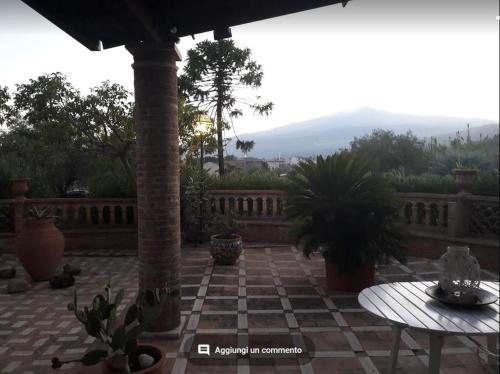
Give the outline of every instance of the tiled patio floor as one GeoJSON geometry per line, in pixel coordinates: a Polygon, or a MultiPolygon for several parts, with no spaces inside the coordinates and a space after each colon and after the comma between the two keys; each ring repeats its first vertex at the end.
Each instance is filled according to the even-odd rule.
{"type": "MultiPolygon", "coordinates": [[[[247,247],[236,266],[214,266],[207,248],[184,248],[182,266],[182,314],[188,319],[182,339],[165,342],[167,349],[167,373],[347,373],[386,373],[391,341],[391,328],[387,323],[371,316],[359,307],[356,294],[332,293],[325,289],[323,259],[318,256],[309,261],[294,247],[247,247]],[[202,366],[187,357],[194,334],[218,334],[219,341],[239,338],[248,339],[251,343],[276,344],[287,341],[302,343],[307,347],[307,355],[300,359],[255,360],[241,359],[236,363],[222,360],[202,366]]],[[[66,307],[72,296],[73,288],[62,290],[51,290],[47,282],[37,283],[26,294],[6,295],[6,281],[0,281],[0,373],[53,373],[49,360],[56,355],[65,359],[79,357],[93,342],[66,307]]],[[[135,297],[137,281],[137,259],[132,253],[110,256],[100,252],[98,256],[78,256],[78,252],[64,258],[64,262],[82,266],[83,274],[77,277],[77,287],[82,302],[87,302],[96,292],[101,290],[111,275],[113,284],[127,290],[125,302],[130,302],[135,297]]],[[[491,369],[479,359],[472,344],[465,338],[448,337],[443,350],[442,370],[444,374],[487,373],[491,369]]],[[[397,373],[426,373],[428,356],[428,341],[424,334],[408,330],[403,333],[397,373]]],[[[378,268],[378,282],[409,281],[438,279],[436,263],[426,259],[411,258],[406,266],[396,263],[378,268]]],[[[14,256],[0,255],[0,267],[15,263],[14,256]]],[[[61,373],[78,372],[78,365],[62,368],[61,373]]],[[[497,280],[496,275],[483,270],[483,279],[497,280]]],[[[18,277],[25,276],[18,264],[18,277]]]]}

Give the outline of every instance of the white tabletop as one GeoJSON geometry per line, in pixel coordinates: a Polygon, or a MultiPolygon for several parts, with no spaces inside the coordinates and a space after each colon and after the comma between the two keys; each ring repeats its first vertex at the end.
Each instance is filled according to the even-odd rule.
{"type": "MultiPolygon", "coordinates": [[[[431,298],[425,293],[426,288],[438,283],[429,281],[430,282],[400,282],[377,285],[363,290],[358,297],[359,304],[369,312],[377,316],[388,320],[400,325],[431,332],[442,332],[446,334],[457,334],[478,335],[499,334],[499,301],[479,308],[469,308],[449,306],[431,298]]],[[[482,282],[480,287],[499,296],[499,282],[482,282]]]]}

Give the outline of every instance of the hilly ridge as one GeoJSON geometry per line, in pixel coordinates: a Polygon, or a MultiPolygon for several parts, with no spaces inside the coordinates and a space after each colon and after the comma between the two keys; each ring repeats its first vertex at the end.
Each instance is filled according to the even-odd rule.
{"type": "MultiPolygon", "coordinates": [[[[341,148],[347,147],[353,139],[370,133],[375,129],[379,128],[393,131],[397,133],[405,133],[410,130],[417,136],[423,138],[438,137],[439,142],[444,142],[458,131],[464,131],[469,123],[471,128],[471,134],[478,137],[480,132],[484,136],[498,134],[498,124],[493,120],[473,118],[463,118],[440,116],[424,116],[394,113],[368,108],[363,108],[352,111],[342,112],[323,117],[295,123],[261,132],[240,135],[240,140],[255,140],[255,146],[249,156],[263,158],[299,156],[307,156],[319,154],[330,154],[341,148]]],[[[241,158],[241,153],[236,150],[233,141],[228,144],[225,154],[233,154],[241,158]]]]}

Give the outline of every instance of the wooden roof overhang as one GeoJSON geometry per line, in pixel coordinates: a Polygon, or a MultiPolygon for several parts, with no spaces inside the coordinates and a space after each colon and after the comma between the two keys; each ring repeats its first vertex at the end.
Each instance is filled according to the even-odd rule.
{"type": "Polygon", "coordinates": [[[214,30],[216,40],[230,35],[227,31],[229,27],[339,3],[346,4],[348,0],[21,0],[92,51],[138,42],[162,42],[176,40],[180,37],[214,30]]]}

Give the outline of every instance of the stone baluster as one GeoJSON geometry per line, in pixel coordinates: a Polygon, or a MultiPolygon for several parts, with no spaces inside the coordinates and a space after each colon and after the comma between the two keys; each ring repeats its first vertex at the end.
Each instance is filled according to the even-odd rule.
{"type": "Polygon", "coordinates": [[[272,199],[272,217],[277,217],[279,215],[277,202],[277,198],[273,196],[272,199]]]}
{"type": "Polygon", "coordinates": [[[219,214],[222,214],[223,212],[223,202],[226,199],[222,200],[222,196],[215,196],[215,212],[219,214]]]}
{"type": "Polygon", "coordinates": [[[267,217],[268,213],[268,205],[267,198],[268,197],[264,196],[262,198],[262,215],[263,217],[267,217]]]}
{"type": "Polygon", "coordinates": [[[243,197],[242,200],[242,205],[243,210],[242,212],[242,216],[248,216],[249,214],[249,206],[247,197],[243,197]]]}
{"type": "Polygon", "coordinates": [[[60,220],[63,224],[67,223],[68,219],[68,212],[69,206],[65,204],[61,206],[60,219],[60,220]]]}
{"type": "Polygon", "coordinates": [[[419,212],[419,206],[417,201],[413,201],[412,204],[412,225],[416,225],[418,224],[419,212]]]}
{"type": "Polygon", "coordinates": [[[116,221],[115,218],[115,207],[117,206],[109,204],[111,205],[109,206],[110,220],[110,225],[114,225],[116,221]]]}
{"type": "Polygon", "coordinates": [[[104,212],[103,214],[104,206],[102,205],[98,205],[97,208],[98,216],[97,220],[97,224],[100,225],[104,224],[104,212]]]}
{"type": "Polygon", "coordinates": [[[127,223],[127,214],[126,205],[122,205],[120,206],[121,208],[121,214],[122,222],[120,223],[125,224],[127,223]]]}
{"type": "Polygon", "coordinates": [[[424,206],[424,210],[423,225],[427,227],[432,227],[431,222],[432,219],[431,214],[431,204],[429,203],[425,203],[424,206]]]}
{"type": "Polygon", "coordinates": [[[86,223],[87,225],[91,225],[92,223],[92,213],[91,206],[85,206],[84,209],[85,209],[86,219],[86,223]]]}

